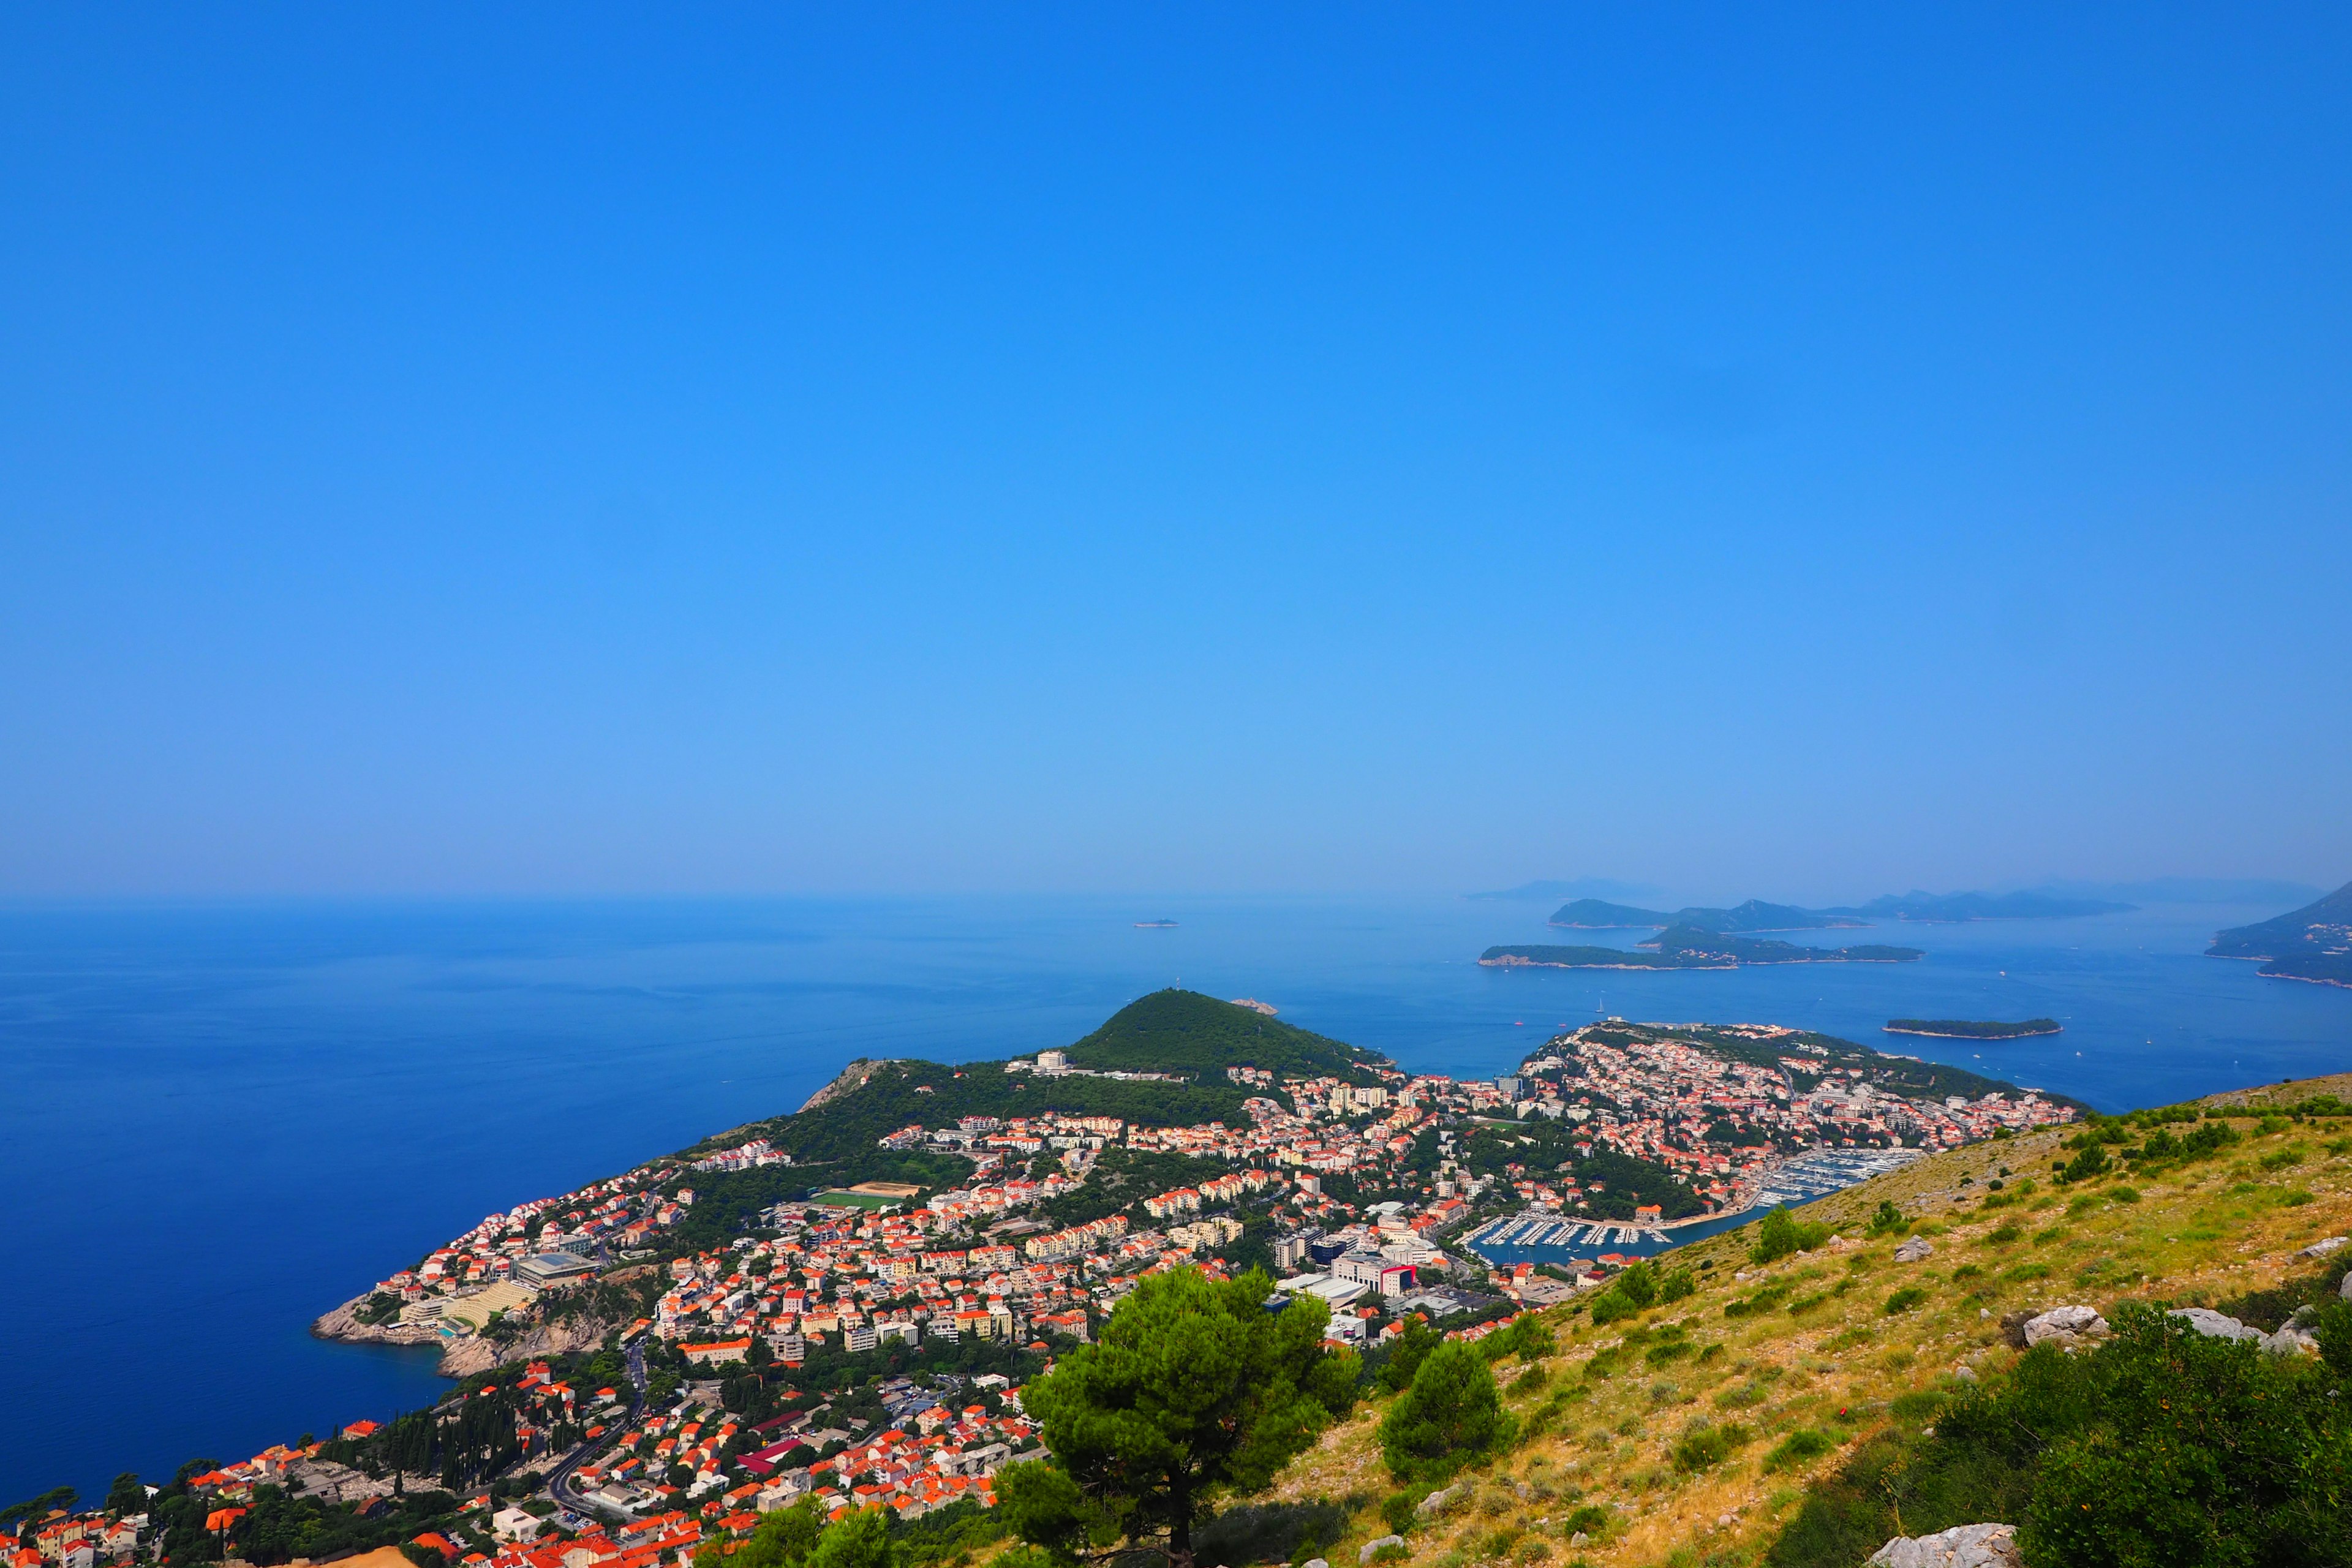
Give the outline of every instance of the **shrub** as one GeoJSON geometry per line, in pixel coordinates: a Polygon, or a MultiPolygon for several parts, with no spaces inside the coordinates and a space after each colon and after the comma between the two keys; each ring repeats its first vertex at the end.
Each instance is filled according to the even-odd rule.
{"type": "Polygon", "coordinates": [[[1748,1251],[1751,1261],[1759,1264],[1769,1263],[1801,1251],[1809,1251],[1825,1243],[1831,1231],[1825,1224],[1798,1221],[1783,1205],[1769,1211],[1758,1225],[1756,1239],[1748,1251]]]}
{"type": "Polygon", "coordinates": [[[1502,1408],[1490,1365],[1472,1346],[1450,1341],[1430,1353],[1416,1373],[1410,1386],[1391,1405],[1380,1427],[1383,1456],[1391,1472],[1400,1478],[1442,1479],[1465,1464],[1505,1445],[1511,1434],[1511,1424],[1502,1408]]]}
{"type": "Polygon", "coordinates": [[[1231,1509],[1196,1531],[1192,1545],[1202,1561],[1233,1563],[1295,1562],[1316,1555],[1339,1541],[1345,1532],[1347,1515],[1340,1506],[1328,1502],[1247,1504],[1231,1509]]]}
{"type": "Polygon", "coordinates": [[[1576,1509],[1562,1521],[1560,1527],[1565,1536],[1571,1537],[1580,1532],[1596,1541],[1605,1533],[1611,1521],[1610,1510],[1599,1505],[1586,1504],[1576,1509]]]}
{"type": "Polygon", "coordinates": [[[1911,1223],[1892,1200],[1881,1200],[1865,1228],[1865,1235],[1874,1238],[1900,1234],[1909,1229],[1911,1223]]]}
{"type": "Polygon", "coordinates": [[[1689,1268],[1683,1268],[1667,1274],[1660,1281],[1658,1298],[1660,1304],[1675,1302],[1686,1299],[1696,1293],[1697,1287],[1695,1273],[1689,1268]]]}
{"type": "Polygon", "coordinates": [[[1816,1428],[1802,1428],[1791,1433],[1768,1453],[1762,1466],[1768,1471],[1785,1469],[1818,1458],[1833,1450],[1838,1445],[1833,1436],[1816,1428]]]}
{"type": "Polygon", "coordinates": [[[1381,1505],[1381,1513],[1392,1534],[1408,1535],[1421,1521],[1417,1510],[1419,1500],[1412,1492],[1402,1491],[1391,1494],[1381,1505]]]}
{"type": "Polygon", "coordinates": [[[1927,1299],[1928,1291],[1919,1287],[1907,1287],[1892,1293],[1882,1307],[1882,1313],[1890,1316],[1911,1310],[1927,1299]]]}
{"type": "Polygon", "coordinates": [[[1702,1422],[1695,1424],[1675,1446],[1672,1456],[1676,1469],[1687,1475],[1717,1465],[1753,1437],[1746,1426],[1735,1423],[1715,1426],[1702,1422]]]}

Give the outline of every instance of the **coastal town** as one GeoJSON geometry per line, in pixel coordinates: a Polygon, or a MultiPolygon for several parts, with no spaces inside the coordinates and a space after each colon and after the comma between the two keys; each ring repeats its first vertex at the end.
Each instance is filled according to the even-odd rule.
{"type": "MultiPolygon", "coordinates": [[[[882,1510],[904,1522],[983,1517],[1002,1467],[1039,1451],[1022,1384],[1097,1335],[1111,1310],[1149,1274],[1192,1266],[1219,1279],[1260,1267],[1273,1281],[1269,1309],[1308,1297],[1328,1308],[1330,1341],[1376,1356],[1415,1321],[1456,1337],[1482,1337],[1528,1306],[1557,1303],[1633,1261],[1627,1242],[1754,1206],[1791,1163],[1832,1153],[1938,1150],[2075,1119],[2072,1103],[1775,1025],[1642,1025],[1612,1019],[1554,1036],[1511,1073],[1465,1080],[1316,1047],[1275,1068],[1243,1059],[1100,1068],[1057,1049],[1000,1064],[859,1063],[800,1111],[565,1194],[495,1213],[320,1321],[329,1337],[437,1347],[460,1386],[435,1409],[183,1473],[163,1489],[177,1533],[124,1499],[110,1511],[51,1510],[9,1543],[10,1568],[80,1568],[143,1555],[188,1562],[191,1537],[233,1557],[261,1510],[296,1500],[365,1521],[414,1506],[404,1471],[437,1488],[433,1526],[401,1543],[410,1562],[490,1568],[687,1568],[708,1543],[739,1539],[776,1509],[882,1510]],[[1184,1121],[1038,1104],[1037,1089],[1067,1095],[1190,1095],[1227,1113],[1184,1121]],[[1506,1263],[1479,1252],[1512,1214],[1556,1218],[1560,1247],[1506,1263]],[[877,1129],[847,1156],[839,1133],[863,1120],[877,1129]]],[[[1167,993],[1158,1007],[1229,1009],[1259,1038],[1264,1011],[1167,993]]]]}

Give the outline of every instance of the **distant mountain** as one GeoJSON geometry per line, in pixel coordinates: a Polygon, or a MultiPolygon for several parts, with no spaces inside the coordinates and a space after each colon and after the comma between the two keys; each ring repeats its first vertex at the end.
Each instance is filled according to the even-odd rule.
{"type": "Polygon", "coordinates": [[[2352,882],[2344,887],[2292,912],[2264,921],[2219,931],[2207,955],[2267,961],[2259,972],[2262,975],[2352,987],[2352,882]]]}
{"type": "Polygon", "coordinates": [[[1661,912],[1584,897],[1565,904],[1552,914],[1548,923],[1554,926],[1584,929],[1655,929],[1672,923],[1672,917],[1661,912]]]}
{"type": "Polygon", "coordinates": [[[2065,898],[2040,892],[2023,891],[1995,895],[1975,892],[1937,895],[1916,890],[1908,894],[1883,896],[1855,910],[1841,911],[1875,919],[1926,922],[1954,922],[1996,920],[2070,918],[2127,911],[2136,905],[2090,898],[2065,898]]]}
{"type": "Polygon", "coordinates": [[[1485,900],[1542,901],[1574,899],[1628,899],[1652,896],[1660,890],[1652,885],[1619,881],[1605,878],[1582,878],[1570,880],[1535,880],[1505,889],[1476,892],[1465,895],[1467,899],[1485,900]]]}
{"type": "Polygon", "coordinates": [[[1096,1030],[1066,1047],[1071,1065],[1095,1069],[1200,1072],[1221,1083],[1223,1068],[1250,1066],[1302,1077],[1332,1075],[1350,1078],[1381,1058],[1271,1017],[1253,1008],[1192,992],[1171,988],[1152,993],[1119,1010],[1096,1030]]]}
{"type": "Polygon", "coordinates": [[[1853,927],[1869,923],[1848,911],[1807,910],[1751,900],[1731,909],[1692,907],[1668,913],[1591,899],[1580,899],[1563,906],[1549,918],[1550,925],[1585,929],[1656,929],[1677,925],[1717,933],[1734,933],[1853,927]]]}

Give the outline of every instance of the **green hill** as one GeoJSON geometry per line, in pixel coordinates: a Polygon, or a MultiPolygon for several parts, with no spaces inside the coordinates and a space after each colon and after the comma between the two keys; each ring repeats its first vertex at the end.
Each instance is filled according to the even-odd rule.
{"type": "Polygon", "coordinates": [[[1119,1010],[1097,1029],[1066,1048],[1072,1066],[1103,1070],[1177,1071],[1220,1078],[1225,1067],[1253,1067],[1294,1076],[1334,1076],[1368,1080],[1372,1065],[1387,1065],[1382,1058],[1283,1022],[1249,1008],[1196,993],[1171,988],[1150,994],[1119,1010]]]}
{"type": "Polygon", "coordinates": [[[1566,903],[1550,916],[1548,923],[1556,926],[1586,929],[1633,929],[1663,927],[1670,922],[1672,917],[1661,912],[1584,897],[1566,903]]]}
{"type": "Polygon", "coordinates": [[[2345,887],[2301,909],[2260,923],[2219,931],[2207,953],[2211,956],[2264,960],[2261,974],[2352,987],[2352,882],[2345,887]]]}

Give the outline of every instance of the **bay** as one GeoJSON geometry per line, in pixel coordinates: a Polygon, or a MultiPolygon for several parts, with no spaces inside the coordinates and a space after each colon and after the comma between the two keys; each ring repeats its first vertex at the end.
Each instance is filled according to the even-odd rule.
{"type": "MultiPolygon", "coordinates": [[[[0,1295],[0,1333],[14,1352],[0,1432],[0,1500],[69,1482],[94,1497],[124,1468],[160,1480],[191,1457],[224,1458],[434,1399],[432,1356],[311,1341],[309,1320],[494,1210],[557,1192],[803,1100],[856,1056],[989,1058],[1069,1042],[1135,995],[1168,984],[1271,1002],[1286,1020],[1391,1054],[1406,1068],[1475,1078],[1509,1067],[1553,1029],[1598,1018],[1785,1022],[1957,1064],[2113,1110],[2352,1067],[2352,992],[2258,978],[2253,965],[2200,957],[2211,931],[2277,910],[2179,905],[2089,920],[1888,928],[1873,938],[1927,948],[1923,963],[1644,973],[1480,968],[1474,959],[1490,942],[1549,941],[1545,907],[1451,899],[1150,898],[47,906],[0,907],[0,1177],[11,1200],[13,1289],[0,1295]],[[1997,1045],[1883,1036],[1890,1016],[2023,1017],[2056,1016],[2065,1034],[1997,1045]]],[[[1629,944],[1642,932],[1575,936],[1629,944]]]]}

